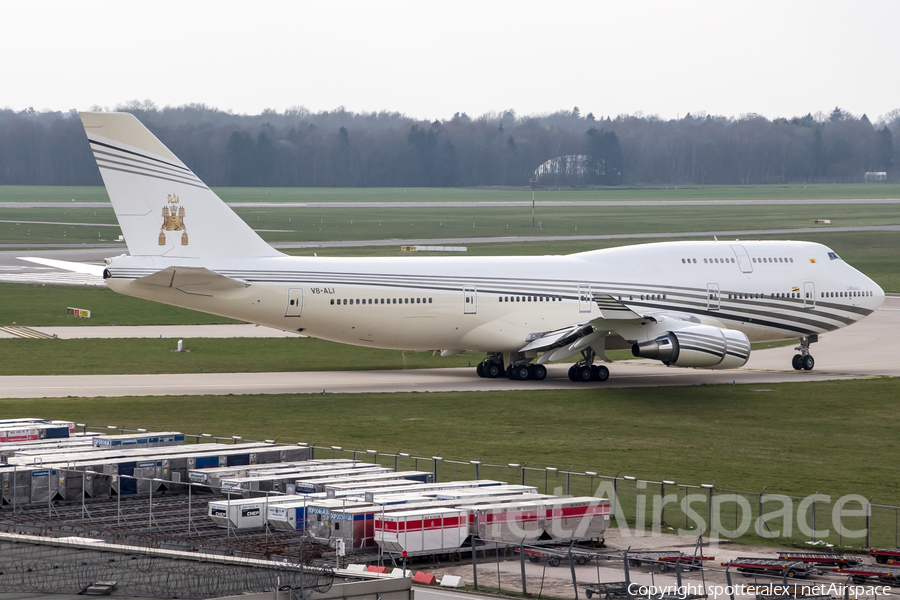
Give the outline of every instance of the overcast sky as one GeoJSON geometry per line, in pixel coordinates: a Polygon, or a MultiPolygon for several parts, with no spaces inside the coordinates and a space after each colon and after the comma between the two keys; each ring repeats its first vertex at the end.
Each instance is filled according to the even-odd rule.
{"type": "Polygon", "coordinates": [[[160,106],[199,103],[246,114],[301,105],[315,112],[343,106],[349,111],[398,111],[417,118],[446,119],[458,111],[474,116],[513,108],[520,116],[577,107],[598,116],[641,113],[673,118],[689,112],[733,116],[751,112],[773,118],[841,108],[874,119],[900,106],[900,1],[869,1],[603,1],[358,1],[143,1],[90,2],[69,0],[61,2],[0,2],[0,107],[62,110],[109,106],[135,99],[151,99],[160,106]]]}

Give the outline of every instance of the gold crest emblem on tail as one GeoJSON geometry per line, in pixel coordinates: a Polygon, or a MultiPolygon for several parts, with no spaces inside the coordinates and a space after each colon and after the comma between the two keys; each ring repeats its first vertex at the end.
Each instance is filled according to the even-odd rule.
{"type": "Polygon", "coordinates": [[[173,206],[179,203],[179,199],[177,195],[173,194],[168,194],[168,205],[162,208],[162,214],[163,222],[159,233],[158,244],[162,246],[166,245],[166,231],[182,231],[181,241],[181,245],[185,246],[188,245],[188,236],[184,222],[185,210],[184,206],[173,206]]]}

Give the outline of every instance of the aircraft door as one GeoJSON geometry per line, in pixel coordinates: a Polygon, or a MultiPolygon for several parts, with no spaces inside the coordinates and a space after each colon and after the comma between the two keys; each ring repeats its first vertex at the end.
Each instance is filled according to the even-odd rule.
{"type": "Polygon", "coordinates": [[[804,308],[815,308],[816,304],[815,293],[815,287],[814,282],[804,282],[804,308]]]}
{"type": "Polygon", "coordinates": [[[580,313],[591,313],[593,301],[591,287],[589,284],[578,284],[579,310],[580,313]]]}
{"type": "Polygon", "coordinates": [[[720,306],[720,292],[718,283],[709,283],[707,287],[708,305],[708,310],[719,310],[720,306]]]}
{"type": "Polygon", "coordinates": [[[476,314],[477,310],[477,291],[474,286],[468,287],[464,287],[464,314],[476,314]]]}
{"type": "Polygon", "coordinates": [[[730,245],[737,259],[742,272],[745,273],[749,273],[753,272],[751,261],[746,249],[741,245],[730,245]]]}
{"type": "Polygon", "coordinates": [[[288,297],[285,315],[286,317],[301,316],[303,300],[303,292],[302,288],[290,288],[288,291],[288,297]]]}

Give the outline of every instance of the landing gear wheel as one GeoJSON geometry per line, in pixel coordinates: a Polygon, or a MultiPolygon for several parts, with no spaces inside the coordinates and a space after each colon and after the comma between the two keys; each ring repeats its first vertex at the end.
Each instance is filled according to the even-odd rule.
{"type": "Polygon", "coordinates": [[[807,356],[802,357],[801,364],[803,370],[810,371],[814,368],[815,362],[814,358],[810,355],[805,355],[807,356]]]}
{"type": "Polygon", "coordinates": [[[792,367],[796,370],[801,370],[802,368],[801,363],[804,357],[800,354],[793,355],[792,362],[791,361],[792,367]]]}
{"type": "Polygon", "coordinates": [[[574,364],[569,368],[568,373],[568,377],[571,381],[575,382],[578,381],[576,373],[577,372],[577,368],[574,364]]]}
{"type": "Polygon", "coordinates": [[[512,365],[510,365],[506,368],[505,373],[507,378],[511,380],[515,380],[515,376],[512,365]]]}
{"type": "Polygon", "coordinates": [[[534,365],[532,373],[533,379],[540,381],[545,379],[547,375],[547,370],[545,366],[538,364],[539,365],[534,365]]]}
{"type": "Polygon", "coordinates": [[[523,381],[529,379],[529,375],[530,373],[528,365],[521,365],[514,368],[515,379],[523,381]]]}
{"type": "Polygon", "coordinates": [[[502,372],[501,366],[494,362],[490,362],[485,366],[484,371],[486,377],[491,378],[495,378],[499,377],[502,372]]]}
{"type": "Polygon", "coordinates": [[[608,368],[603,365],[597,366],[594,374],[594,378],[596,381],[603,382],[608,381],[610,373],[608,368]]]}
{"type": "Polygon", "coordinates": [[[479,363],[476,367],[476,372],[478,376],[482,378],[486,377],[485,371],[484,370],[485,364],[483,363],[479,363]]]}
{"type": "Polygon", "coordinates": [[[577,368],[577,377],[579,382],[587,382],[593,380],[593,371],[590,366],[583,366],[577,368]]]}

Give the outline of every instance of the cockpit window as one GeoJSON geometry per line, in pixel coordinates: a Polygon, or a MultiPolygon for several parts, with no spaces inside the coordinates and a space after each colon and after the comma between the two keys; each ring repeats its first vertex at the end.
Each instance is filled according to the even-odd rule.
{"type": "Polygon", "coordinates": [[[834,252],[828,252],[828,257],[829,255],[830,260],[840,260],[840,257],[834,252]]]}

